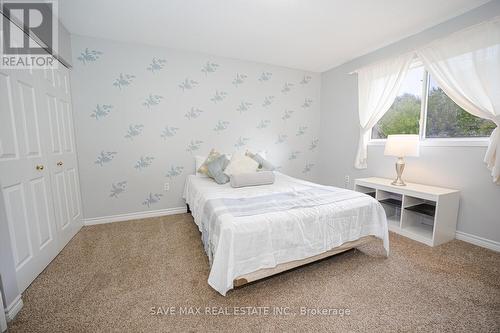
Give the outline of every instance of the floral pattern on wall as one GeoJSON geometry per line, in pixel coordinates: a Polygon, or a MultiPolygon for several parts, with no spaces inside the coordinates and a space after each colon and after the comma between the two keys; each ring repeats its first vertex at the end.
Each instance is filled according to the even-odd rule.
{"type": "Polygon", "coordinates": [[[148,46],[123,43],[78,36],[73,36],[74,67],[71,74],[71,82],[82,195],[85,218],[182,207],[184,203],[182,197],[186,177],[194,173],[194,156],[207,154],[213,148],[229,154],[247,151],[265,151],[269,160],[282,172],[300,178],[316,180],[318,151],[320,74],[273,66],[148,46]]]}
{"type": "Polygon", "coordinates": [[[90,115],[90,117],[94,118],[97,120],[106,116],[110,113],[113,107],[112,105],[104,104],[103,105],[97,104],[95,108],[92,111],[90,115]]]}
{"type": "Polygon", "coordinates": [[[126,189],[127,181],[120,181],[122,182],[113,183],[111,186],[111,190],[109,196],[115,198],[119,198],[119,197],[126,189]]]}
{"type": "Polygon", "coordinates": [[[158,59],[154,57],[153,56],[151,63],[147,66],[147,70],[153,73],[162,70],[166,63],[166,60],[164,59],[158,59]]]}
{"type": "Polygon", "coordinates": [[[122,88],[130,85],[135,77],[135,75],[129,74],[120,73],[118,77],[113,81],[113,85],[121,90],[122,90],[122,88]]]}
{"type": "Polygon", "coordinates": [[[86,65],[87,63],[96,61],[102,54],[102,52],[100,51],[94,50],[90,50],[87,48],[84,49],[77,58],[77,60],[83,63],[83,65],[86,65]]]}

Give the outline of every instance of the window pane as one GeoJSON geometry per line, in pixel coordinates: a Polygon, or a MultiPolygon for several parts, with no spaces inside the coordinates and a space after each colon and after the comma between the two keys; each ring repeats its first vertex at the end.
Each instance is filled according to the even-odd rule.
{"type": "Polygon", "coordinates": [[[427,109],[426,138],[448,138],[471,137],[488,137],[496,126],[493,122],[477,117],[465,111],[451,100],[438,85],[432,77],[430,77],[427,109]]]}
{"type": "Polygon", "coordinates": [[[424,72],[423,67],[418,67],[410,70],[402,85],[399,93],[390,109],[384,115],[374,127],[372,131],[372,139],[383,139],[392,134],[419,134],[419,123],[421,107],[422,83],[424,72]]]}

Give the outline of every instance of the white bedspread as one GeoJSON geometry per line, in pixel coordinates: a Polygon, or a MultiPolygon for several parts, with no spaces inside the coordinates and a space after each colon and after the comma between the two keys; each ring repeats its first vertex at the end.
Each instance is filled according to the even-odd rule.
{"type": "Polygon", "coordinates": [[[218,185],[213,180],[192,175],[187,178],[183,197],[189,205],[195,222],[203,235],[204,246],[211,263],[211,269],[208,281],[209,285],[223,295],[233,287],[233,280],[238,277],[265,268],[272,268],[282,263],[303,259],[323,253],[347,242],[356,240],[365,236],[372,235],[382,239],[387,255],[389,251],[388,230],[385,212],[379,202],[367,195],[347,190],[327,187],[301,180],[276,172],[276,180],[274,184],[253,187],[233,188],[228,184],[218,185]],[[216,199],[228,199],[251,198],[282,193],[299,192],[311,189],[311,187],[333,190],[338,196],[338,200],[325,202],[309,207],[298,207],[285,210],[267,211],[254,215],[234,216],[229,209],[219,209],[210,226],[206,224],[211,220],[203,216],[207,203],[216,199]]]}

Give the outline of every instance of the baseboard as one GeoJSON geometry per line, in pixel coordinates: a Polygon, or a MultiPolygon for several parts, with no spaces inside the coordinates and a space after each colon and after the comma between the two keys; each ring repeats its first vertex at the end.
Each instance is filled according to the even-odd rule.
{"type": "Polygon", "coordinates": [[[5,310],[5,314],[7,322],[9,322],[13,320],[22,308],[23,306],[23,302],[21,296],[22,295],[18,295],[5,310]]]}
{"type": "MultiPolygon", "coordinates": [[[[93,225],[133,220],[138,219],[170,215],[186,213],[188,209],[184,206],[182,207],[178,207],[159,210],[148,211],[131,213],[108,216],[83,219],[84,225],[93,225]]],[[[460,240],[482,247],[498,252],[500,252],[500,242],[493,241],[488,239],[477,236],[459,231],[456,231],[456,239],[460,240]]],[[[21,305],[22,307],[22,300],[21,305]]]]}
{"type": "Polygon", "coordinates": [[[493,241],[488,239],[477,236],[459,231],[456,231],[456,239],[464,241],[472,244],[492,250],[498,252],[500,252],[500,242],[493,241]]]}
{"type": "Polygon", "coordinates": [[[127,221],[131,220],[162,216],[178,214],[186,213],[187,211],[186,205],[182,207],[178,207],[158,210],[139,212],[123,214],[108,216],[92,218],[82,219],[85,226],[116,222],[127,221]]]}

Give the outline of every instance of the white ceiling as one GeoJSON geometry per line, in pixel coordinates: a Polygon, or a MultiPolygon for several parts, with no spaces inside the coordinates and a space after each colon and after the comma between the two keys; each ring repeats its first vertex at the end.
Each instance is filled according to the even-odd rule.
{"type": "Polygon", "coordinates": [[[71,33],[88,36],[194,51],[221,56],[320,72],[324,71],[357,57],[414,34],[484,4],[487,0],[294,0],[60,0],[60,19],[71,33]]]}

